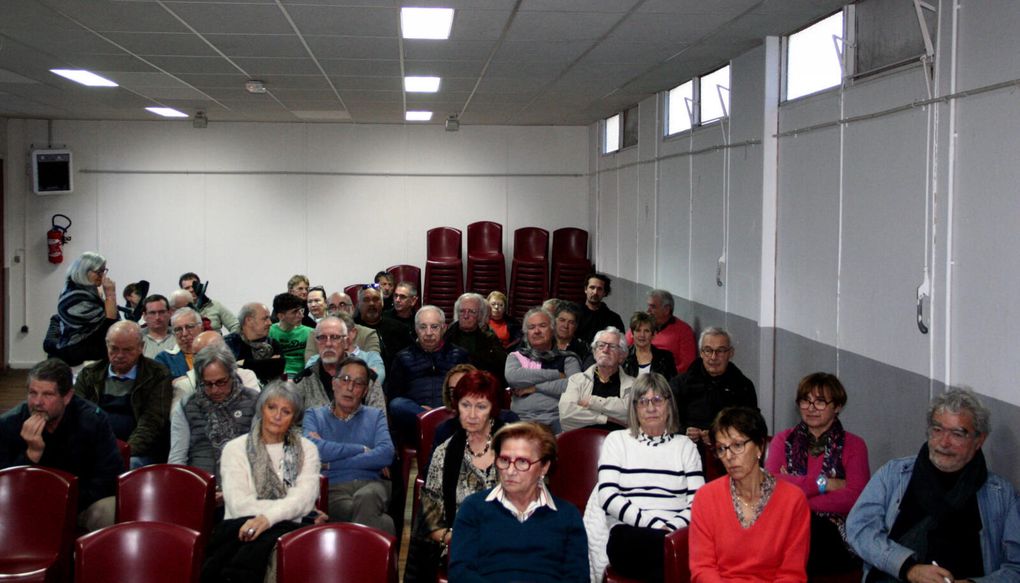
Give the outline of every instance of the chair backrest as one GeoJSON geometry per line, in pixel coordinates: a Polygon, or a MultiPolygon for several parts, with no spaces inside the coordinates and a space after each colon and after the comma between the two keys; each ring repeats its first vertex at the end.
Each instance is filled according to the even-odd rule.
{"type": "Polygon", "coordinates": [[[206,537],[211,533],[215,514],[215,479],[213,475],[203,470],[189,466],[169,464],[157,464],[139,468],[122,474],[118,479],[116,513],[117,523],[144,521],[173,523],[197,531],[206,537]]]}
{"type": "Polygon", "coordinates": [[[490,221],[480,221],[468,225],[468,256],[489,255],[502,255],[502,226],[498,223],[490,221]]]}
{"type": "Polygon", "coordinates": [[[454,412],[446,407],[438,407],[431,410],[420,413],[417,416],[418,420],[419,440],[416,454],[419,472],[428,465],[432,452],[432,447],[436,431],[439,425],[448,420],[454,417],[454,412]]]}
{"type": "Polygon", "coordinates": [[[377,529],[353,523],[329,523],[324,525],[308,526],[286,534],[280,538],[277,547],[277,583],[351,582],[356,583],[397,583],[397,561],[394,537],[377,529]]]}
{"type": "Polygon", "coordinates": [[[324,475],[319,475],[319,495],[316,501],[316,509],[324,513],[328,514],[329,510],[328,506],[329,492],[329,485],[328,478],[324,475]]]}
{"type": "Polygon", "coordinates": [[[439,227],[428,230],[427,235],[427,259],[430,261],[439,261],[458,260],[462,259],[461,242],[462,244],[462,234],[460,230],[450,227],[439,227]]]}
{"type": "Polygon", "coordinates": [[[364,284],[352,284],[344,287],[344,293],[350,297],[356,308],[358,304],[358,299],[357,294],[362,288],[364,284]]]}
{"type": "Polygon", "coordinates": [[[406,281],[413,283],[416,287],[420,296],[422,294],[421,271],[419,267],[403,264],[405,265],[395,265],[390,267],[385,270],[394,277],[394,283],[397,284],[406,281]]]}
{"type": "Polygon", "coordinates": [[[588,243],[588,231],[581,229],[568,227],[559,229],[553,232],[552,255],[552,259],[553,263],[562,261],[575,262],[580,262],[587,261],[588,243]]]}
{"type": "Polygon", "coordinates": [[[198,543],[200,536],[199,532],[176,524],[161,522],[126,522],[113,525],[80,537],[75,544],[75,583],[198,583],[202,557],[202,550],[198,543]]]}
{"type": "Polygon", "coordinates": [[[77,526],[78,486],[76,476],[60,470],[38,466],[17,466],[0,470],[0,551],[5,557],[21,559],[24,563],[49,564],[53,572],[58,573],[58,579],[70,570],[70,553],[77,526]]]}
{"type": "Polygon", "coordinates": [[[543,261],[548,260],[548,254],[549,234],[547,230],[535,227],[525,227],[516,230],[514,240],[514,260],[537,261],[543,261]]]}
{"type": "Polygon", "coordinates": [[[575,505],[583,514],[589,497],[598,479],[598,461],[603,443],[609,431],[593,428],[579,428],[562,433],[557,436],[557,466],[550,476],[549,485],[550,491],[555,495],[565,499],[575,505]]]}
{"type": "Polygon", "coordinates": [[[688,583],[691,578],[688,547],[689,531],[688,526],[672,532],[664,538],[664,581],[680,583],[688,583]]]}

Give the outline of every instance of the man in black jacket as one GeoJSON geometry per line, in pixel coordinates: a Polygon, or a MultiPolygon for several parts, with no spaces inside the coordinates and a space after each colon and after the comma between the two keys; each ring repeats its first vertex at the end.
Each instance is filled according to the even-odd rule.
{"type": "Polygon", "coordinates": [[[38,465],[66,471],[78,477],[79,526],[90,531],[114,524],[116,482],[118,474],[124,470],[113,432],[105,414],[93,403],[79,397],[72,391],[72,375],[70,367],[59,359],[48,359],[38,364],[28,372],[28,400],[6,413],[0,420],[0,468],[24,465],[38,465]]]}
{"type": "Polygon", "coordinates": [[[699,356],[686,372],[673,378],[671,386],[677,407],[681,426],[692,440],[709,441],[709,429],[715,417],[723,408],[731,406],[743,406],[757,408],[757,399],[754,385],[730,360],[735,352],[728,332],[720,328],[710,327],[702,332],[699,339],[699,356]]]}

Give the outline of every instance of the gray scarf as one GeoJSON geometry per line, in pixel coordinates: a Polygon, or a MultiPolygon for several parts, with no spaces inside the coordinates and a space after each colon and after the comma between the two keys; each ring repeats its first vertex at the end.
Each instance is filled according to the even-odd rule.
{"type": "Polygon", "coordinates": [[[303,463],[303,451],[300,441],[300,435],[296,429],[292,427],[284,437],[283,480],[279,478],[273,468],[266,446],[261,437],[262,417],[258,416],[253,422],[246,443],[246,453],[252,472],[257,499],[280,499],[286,497],[287,489],[295,485],[298,474],[303,463]]]}

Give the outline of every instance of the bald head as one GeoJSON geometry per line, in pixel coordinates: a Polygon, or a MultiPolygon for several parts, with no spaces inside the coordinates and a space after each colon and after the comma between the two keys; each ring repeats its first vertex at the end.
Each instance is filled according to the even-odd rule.
{"type": "Polygon", "coordinates": [[[197,353],[207,346],[215,345],[218,346],[226,346],[221,334],[217,331],[204,331],[196,336],[192,344],[193,353],[197,353]]]}
{"type": "Polygon", "coordinates": [[[341,312],[353,315],[354,311],[354,304],[351,298],[346,293],[340,292],[335,292],[329,296],[327,307],[327,314],[334,315],[341,312]]]}
{"type": "Polygon", "coordinates": [[[173,311],[188,306],[193,300],[192,296],[190,291],[183,289],[178,289],[171,293],[169,297],[170,310],[173,311]]]}
{"type": "Polygon", "coordinates": [[[112,325],[108,330],[106,337],[106,343],[109,363],[115,375],[121,376],[128,373],[138,362],[141,357],[143,349],[143,334],[141,328],[137,323],[130,321],[119,321],[112,325]]]}

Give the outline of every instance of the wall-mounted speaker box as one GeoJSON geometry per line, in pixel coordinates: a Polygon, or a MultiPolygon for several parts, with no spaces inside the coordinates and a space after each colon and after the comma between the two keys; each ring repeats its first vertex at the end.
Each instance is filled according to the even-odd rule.
{"type": "Polygon", "coordinates": [[[62,149],[50,149],[48,150],[35,150],[31,152],[31,160],[33,192],[40,195],[64,194],[73,192],[72,154],[70,150],[62,149]]]}

